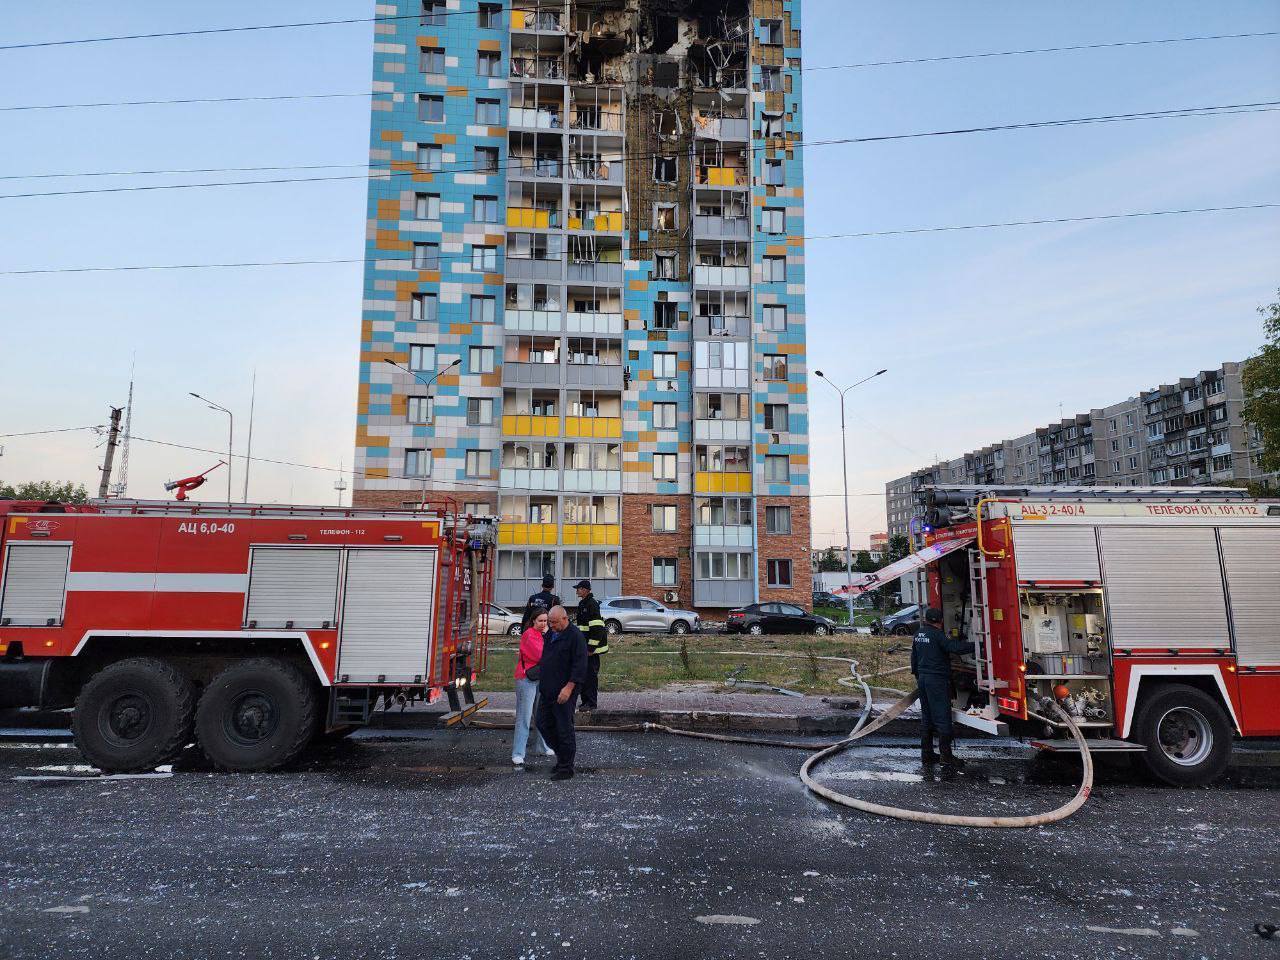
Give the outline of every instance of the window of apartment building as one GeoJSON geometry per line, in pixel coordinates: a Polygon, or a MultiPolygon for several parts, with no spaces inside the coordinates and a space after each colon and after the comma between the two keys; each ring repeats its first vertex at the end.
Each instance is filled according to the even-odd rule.
{"type": "Polygon", "coordinates": [[[518,232],[507,233],[507,256],[514,259],[527,260],[560,260],[563,253],[562,236],[555,234],[538,234],[518,232]]]}
{"type": "Polygon", "coordinates": [[[764,426],[767,431],[784,432],[789,431],[789,409],[787,404],[765,404],[764,409],[764,426]]]}
{"type": "Polygon", "coordinates": [[[1125,413],[1125,425],[1128,427],[1132,427],[1134,424],[1134,418],[1132,413],[1125,413]]]}
{"type": "Polygon", "coordinates": [[[436,294],[430,293],[419,293],[413,295],[411,301],[411,319],[420,322],[434,322],[438,320],[438,298],[436,294]]]}
{"type": "Polygon", "coordinates": [[[1126,439],[1126,449],[1134,449],[1136,446],[1136,438],[1133,436],[1128,436],[1126,439]]]}
{"type": "Polygon", "coordinates": [[[654,585],[668,587],[677,585],[677,558],[654,558],[652,562],[653,578],[654,585]]]}
{"type": "Polygon", "coordinates": [[[433,398],[426,396],[412,396],[408,398],[407,411],[407,418],[409,423],[426,424],[432,423],[434,405],[433,398]]]}
{"type": "Polygon", "coordinates": [[[440,194],[434,194],[420,193],[415,195],[414,213],[417,220],[440,220],[440,194]]]}
{"type": "Polygon", "coordinates": [[[416,164],[419,170],[433,172],[440,171],[443,166],[443,148],[436,145],[420,144],[417,148],[416,157],[416,164]]]}
{"type": "Polygon", "coordinates": [[[1186,479],[1189,473],[1189,468],[1187,464],[1175,464],[1172,469],[1172,475],[1173,479],[1186,479]]]}
{"type": "Polygon", "coordinates": [[[788,559],[770,559],[766,562],[768,586],[778,588],[788,588],[792,586],[792,561],[788,559]]]}
{"type": "Polygon", "coordinates": [[[783,77],[781,68],[777,66],[770,66],[766,65],[761,67],[761,78],[760,89],[767,92],[783,92],[783,77]]]}
{"type": "Polygon", "coordinates": [[[786,256],[765,256],[762,262],[762,282],[786,282],[786,256]]]}
{"type": "Polygon", "coordinates": [[[497,270],[497,248],[492,246],[477,246],[472,247],[472,268],[476,270],[493,271],[497,270]]]}
{"type": "Polygon", "coordinates": [[[494,421],[494,400],[490,398],[474,398],[467,399],[467,425],[482,426],[492,425],[494,421]]]}
{"type": "Polygon", "coordinates": [[[477,98],[475,105],[475,124],[494,126],[501,124],[500,100],[483,98],[477,98]]]}
{"type": "Polygon", "coordinates": [[[1211,466],[1214,473],[1227,470],[1232,469],[1232,456],[1228,454],[1213,457],[1211,466]]]}
{"type": "Polygon", "coordinates": [[[1080,468],[1073,466],[1068,469],[1068,477],[1071,479],[1079,479],[1081,474],[1080,468]]]}
{"type": "Polygon", "coordinates": [[[651,507],[652,529],[656,532],[677,532],[677,505],[654,505],[651,507]]]}
{"type": "Polygon", "coordinates": [[[784,122],[784,116],[780,113],[762,113],[762,135],[766,138],[778,138],[784,136],[785,129],[784,122]]]}
{"type": "Polygon", "coordinates": [[[750,498],[722,497],[710,497],[705,499],[701,498],[696,502],[696,524],[700,526],[727,526],[750,527],[753,522],[750,498]]]}
{"type": "Polygon", "coordinates": [[[420,72],[427,74],[443,74],[445,70],[445,49],[434,47],[420,47],[420,72]]]}
{"type": "Polygon", "coordinates": [[[478,27],[482,29],[497,29],[501,27],[502,6],[500,4],[480,3],[478,9],[478,27]]]}
{"type": "Polygon", "coordinates": [[[1118,439],[1114,439],[1110,441],[1111,452],[1118,452],[1120,448],[1118,439]]]}
{"type": "Polygon", "coordinates": [[[764,305],[763,311],[764,330],[776,332],[784,332],[787,328],[787,307],[779,305],[764,305]]]}
{"type": "Polygon", "coordinates": [[[1186,415],[1185,422],[1187,428],[1195,428],[1205,425],[1207,418],[1206,410],[1199,410],[1186,415]]]}
{"type": "Polygon", "coordinates": [[[491,505],[487,503],[473,502],[464,503],[464,513],[471,516],[478,517],[489,516],[492,512],[491,505]]]}
{"type": "Polygon", "coordinates": [[[465,476],[473,478],[482,478],[491,476],[493,456],[491,450],[467,450],[465,456],[465,476]]]}
{"type": "Polygon", "coordinates": [[[439,243],[414,243],[412,264],[414,269],[425,270],[440,270],[439,243]]]}
{"type": "Polygon", "coordinates": [[[659,202],[654,205],[654,226],[656,230],[673,231],[679,229],[677,205],[673,203],[659,202]]]}
{"type": "Polygon", "coordinates": [[[421,9],[420,24],[426,26],[442,26],[447,23],[446,0],[423,0],[421,9]]]}
{"type": "Polygon", "coordinates": [[[662,402],[653,404],[653,429],[676,429],[677,423],[677,404],[673,403],[662,402]]]}
{"type": "Polygon", "coordinates": [[[751,553],[699,552],[698,557],[698,579],[724,579],[731,580],[754,579],[754,573],[751,553]]]}
{"type": "Polygon", "coordinates": [[[474,153],[474,162],[475,172],[485,174],[497,172],[499,168],[500,154],[499,147],[476,147],[474,153]]]}
{"type": "Polygon", "coordinates": [[[1112,418],[1109,423],[1111,433],[1114,434],[1118,432],[1118,419],[1112,418]]]}
{"type": "Polygon", "coordinates": [[[1128,459],[1128,468],[1130,471],[1134,471],[1138,469],[1138,457],[1134,456],[1130,456],[1128,459]]]}
{"type": "Polygon", "coordinates": [[[653,357],[653,375],[655,379],[674,379],[677,375],[677,354],[673,352],[654,352],[653,357]]]}
{"type": "Polygon", "coordinates": [[[443,123],[445,119],[444,97],[436,95],[418,95],[418,117],[420,121],[434,123],[443,123]]]}
{"type": "Polygon", "coordinates": [[[1147,435],[1149,440],[1157,440],[1163,437],[1163,423],[1158,421],[1148,424],[1147,429],[1147,435]]]}
{"type": "Polygon", "coordinates": [[[789,469],[789,457],[785,455],[766,455],[764,459],[765,479],[768,482],[780,483],[789,482],[790,478],[789,469]]]}
{"type": "Polygon", "coordinates": [[[653,480],[675,481],[676,477],[677,454],[672,453],[658,453],[653,455],[653,480]]]}
{"type": "Polygon", "coordinates": [[[1121,462],[1117,461],[1112,463],[1112,474],[1118,474],[1122,472],[1122,467],[1121,462]]]}
{"type": "Polygon", "coordinates": [[[655,254],[653,279],[668,280],[677,280],[677,253],[663,251],[655,254]]]}
{"type": "Polygon", "coordinates": [[[501,75],[501,56],[499,52],[491,51],[479,51],[477,58],[477,75],[484,77],[497,77],[501,75]]]}
{"type": "Polygon", "coordinates": [[[431,468],[432,458],[426,449],[408,449],[405,451],[404,472],[406,477],[415,478],[425,478],[431,476],[431,468]]]}
{"type": "Polygon", "coordinates": [[[494,357],[495,351],[493,347],[483,346],[471,346],[469,350],[469,372],[473,374],[485,374],[494,372],[494,357]]]}
{"type": "Polygon", "coordinates": [[[1187,448],[1188,452],[1197,452],[1202,451],[1205,447],[1205,437],[1201,435],[1187,437],[1187,448]]]}
{"type": "Polygon", "coordinates": [[[472,323],[494,323],[496,319],[496,298],[492,296],[484,296],[472,295],[470,302],[470,319],[472,323]]]}
{"type": "Polygon", "coordinates": [[[769,185],[783,185],[785,181],[784,161],[779,159],[766,158],[763,163],[764,184],[769,185]]]}
{"type": "Polygon", "coordinates": [[[1216,379],[1205,381],[1203,389],[1206,397],[1215,396],[1222,393],[1224,389],[1224,381],[1221,377],[1216,379]]]}
{"type": "Polygon", "coordinates": [[[766,532],[770,534],[788,535],[792,533],[791,510],[790,506],[766,506],[766,532]]]}
{"type": "Polygon", "coordinates": [[[763,358],[764,364],[764,380],[769,381],[786,381],[788,377],[787,357],[783,354],[765,354],[763,358]]]}
{"type": "Polygon", "coordinates": [[[652,330],[673,330],[677,328],[678,314],[678,304],[673,301],[659,301],[654,303],[652,330]]]}
{"type": "Polygon", "coordinates": [[[409,367],[413,372],[431,371],[436,368],[436,349],[434,345],[416,344],[410,346],[409,355],[409,367]]]}
{"type": "Polygon", "coordinates": [[[1093,478],[1096,474],[1096,465],[1093,463],[1088,463],[1083,466],[1081,471],[1084,478],[1093,478]]]}
{"type": "Polygon", "coordinates": [[[499,219],[499,206],[497,197],[489,196],[476,196],[473,200],[473,220],[477,222],[490,223],[497,223],[499,219]]]}
{"type": "Polygon", "coordinates": [[[1223,422],[1228,419],[1228,414],[1226,405],[1212,407],[1209,412],[1209,422],[1214,424],[1223,422]]]}
{"type": "Polygon", "coordinates": [[[653,158],[653,178],[655,182],[671,184],[676,183],[678,179],[678,162],[676,157],[659,155],[653,158]]]}
{"type": "Polygon", "coordinates": [[[773,234],[781,234],[785,232],[785,210],[781,208],[767,208],[762,208],[761,219],[761,229],[764,233],[773,234]]]}

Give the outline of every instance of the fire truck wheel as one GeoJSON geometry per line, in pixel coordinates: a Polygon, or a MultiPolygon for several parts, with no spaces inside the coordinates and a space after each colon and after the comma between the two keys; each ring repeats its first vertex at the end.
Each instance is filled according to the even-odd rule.
{"type": "Polygon", "coordinates": [[[318,700],[313,682],[291,663],[271,658],[259,658],[232,664],[219,673],[206,688],[196,709],[195,729],[197,741],[210,761],[219,768],[234,771],[260,771],[278,768],[294,760],[315,736],[318,726],[318,700]]]}
{"type": "Polygon", "coordinates": [[[1144,701],[1134,721],[1132,738],[1147,747],[1139,757],[1147,771],[1156,778],[1174,786],[1198,786],[1213,782],[1225,772],[1231,749],[1231,724],[1216,699],[1196,688],[1178,683],[1159,687],[1144,701]]]}
{"type": "Polygon", "coordinates": [[[74,713],[72,726],[77,746],[89,762],[105,771],[120,773],[145,772],[174,759],[191,738],[195,696],[191,683],[168,663],[155,658],[132,658],[111,664],[92,677],[80,693],[74,713]]]}

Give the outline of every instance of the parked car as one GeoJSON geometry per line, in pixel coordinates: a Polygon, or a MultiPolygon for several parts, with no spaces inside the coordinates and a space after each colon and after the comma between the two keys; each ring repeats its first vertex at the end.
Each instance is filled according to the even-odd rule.
{"type": "Polygon", "coordinates": [[[610,636],[623,632],[668,632],[678,634],[697,632],[701,626],[699,616],[691,611],[671,608],[647,597],[639,596],[610,597],[601,602],[601,613],[610,636]]]}
{"type": "Polygon", "coordinates": [[[493,603],[488,603],[488,635],[506,635],[519,638],[521,631],[522,615],[516,614],[505,608],[493,603]]]}
{"type": "Polygon", "coordinates": [[[753,635],[770,634],[790,634],[811,633],[819,635],[826,635],[835,632],[836,623],[827,617],[807,613],[800,607],[788,603],[771,602],[753,604],[729,611],[726,622],[726,631],[730,633],[745,633],[753,635]]]}
{"type": "Polygon", "coordinates": [[[812,595],[812,604],[814,608],[821,607],[842,607],[846,605],[846,601],[842,598],[834,594],[827,591],[815,591],[812,595]]]}
{"type": "Polygon", "coordinates": [[[873,633],[888,634],[903,636],[916,634],[920,628],[921,618],[921,613],[919,605],[911,605],[901,609],[872,625],[873,633]]]}

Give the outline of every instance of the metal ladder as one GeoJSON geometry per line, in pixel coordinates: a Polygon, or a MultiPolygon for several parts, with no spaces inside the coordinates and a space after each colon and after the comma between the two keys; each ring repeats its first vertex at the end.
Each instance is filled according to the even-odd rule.
{"type": "Polygon", "coordinates": [[[969,636],[974,646],[974,657],[977,673],[977,685],[979,689],[991,692],[1008,686],[1008,681],[995,679],[991,643],[988,584],[987,576],[988,562],[979,550],[971,549],[969,553],[969,587],[970,613],[969,636]]]}

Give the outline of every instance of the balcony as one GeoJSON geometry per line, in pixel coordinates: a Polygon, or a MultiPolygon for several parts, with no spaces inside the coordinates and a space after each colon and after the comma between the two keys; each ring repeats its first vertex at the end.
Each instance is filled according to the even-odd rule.
{"type": "Polygon", "coordinates": [[[513,523],[505,521],[499,524],[499,545],[555,545],[558,541],[558,529],[556,524],[530,523],[513,523]]]}
{"type": "Polygon", "coordinates": [[[562,489],[567,492],[594,493],[621,493],[622,470],[573,469],[566,467],[563,473],[562,489]]]}
{"type": "Polygon", "coordinates": [[[711,116],[695,113],[693,117],[694,135],[696,137],[714,140],[730,140],[745,141],[750,139],[751,134],[749,121],[745,118],[735,118],[711,116]]]}
{"type": "Polygon", "coordinates": [[[558,110],[552,110],[545,108],[511,106],[508,111],[508,127],[535,130],[557,130],[562,129],[562,113],[558,110]]]}
{"type": "MultiPolygon", "coordinates": [[[[519,489],[541,491],[554,491],[560,488],[559,474],[556,469],[541,469],[514,467],[503,467],[500,472],[500,481],[503,489],[519,489]]],[[[534,541],[519,541],[523,542],[536,542],[534,541]]]]}
{"type": "Polygon", "coordinates": [[[526,207],[508,207],[506,221],[508,227],[524,229],[551,229],[560,227],[560,214],[558,210],[526,207]]]}
{"type": "Polygon", "coordinates": [[[751,271],[749,266],[725,266],[695,265],[693,269],[693,282],[695,286],[701,287],[724,288],[747,288],[751,286],[751,271]]]}
{"type": "Polygon", "coordinates": [[[731,167],[721,167],[699,166],[696,172],[695,181],[698,186],[729,188],[746,187],[750,183],[746,169],[731,167]]]}
{"type": "Polygon", "coordinates": [[[575,105],[571,108],[570,119],[570,130],[621,134],[624,130],[624,113],[620,110],[604,109],[594,106],[575,105]]]}
{"type": "Polygon", "coordinates": [[[748,472],[696,472],[694,488],[696,493],[715,494],[742,493],[750,493],[752,489],[752,474],[748,472]]]}
{"type": "Polygon", "coordinates": [[[702,607],[736,607],[754,602],[755,580],[702,580],[694,578],[694,605],[702,607]]]}
{"type": "Polygon", "coordinates": [[[543,416],[516,414],[512,415],[504,415],[502,419],[502,429],[503,433],[510,436],[531,437],[559,437],[561,433],[560,418],[555,416],[543,416]]]}
{"type": "MultiPolygon", "coordinates": [[[[554,333],[560,332],[562,316],[560,310],[519,310],[509,307],[504,310],[503,323],[506,330],[535,333],[547,332],[554,333]]],[[[510,270],[507,275],[511,276],[510,270]]]]}
{"type": "Polygon", "coordinates": [[[536,157],[513,155],[509,158],[507,170],[509,176],[514,179],[521,180],[559,180],[563,175],[562,161],[557,157],[536,157]]]}
{"type": "Polygon", "coordinates": [[[1213,457],[1224,456],[1229,454],[1233,451],[1230,442],[1213,445],[1210,449],[1210,455],[1213,457]]]}
{"type": "Polygon", "coordinates": [[[693,235],[696,240],[747,240],[750,235],[750,221],[745,217],[727,217],[712,215],[694,215],[693,220],[693,235]]]}
{"type": "Polygon", "coordinates": [[[694,440],[699,441],[727,441],[750,442],[752,431],[752,425],[750,420],[731,419],[695,419],[694,424],[694,440]]]}
{"type": "MultiPolygon", "coordinates": [[[[570,179],[575,182],[587,182],[597,184],[611,184],[621,187],[625,182],[625,167],[620,157],[614,160],[583,157],[570,158],[569,165],[570,179]]],[[[619,226],[613,229],[623,229],[619,226]]]]}
{"type": "Polygon", "coordinates": [[[622,335],[623,330],[623,313],[601,312],[570,312],[566,319],[565,330],[570,333],[622,335]]]}
{"type": "MultiPolygon", "coordinates": [[[[750,371],[744,368],[706,367],[694,367],[694,387],[701,389],[745,389],[750,386],[750,371]]],[[[747,345],[742,343],[744,350],[747,345]]]]}
{"type": "Polygon", "coordinates": [[[504,386],[559,386],[561,381],[561,366],[558,362],[548,363],[505,361],[502,365],[502,382],[504,386]]]}
{"type": "Polygon", "coordinates": [[[558,10],[524,10],[512,9],[511,14],[511,32],[565,33],[564,18],[558,10]]]}
{"type": "Polygon", "coordinates": [[[624,228],[624,215],[622,211],[610,211],[608,212],[571,214],[568,219],[568,229],[573,230],[596,232],[608,232],[621,233],[624,228]]]}
{"type": "Polygon", "coordinates": [[[571,261],[568,266],[568,275],[567,279],[571,282],[581,282],[620,285],[623,280],[623,268],[620,262],[571,261]]]}
{"type": "Polygon", "coordinates": [[[564,61],[558,57],[522,57],[513,55],[510,60],[510,76],[515,79],[529,79],[563,81],[565,77],[564,61]]]}
{"type": "Polygon", "coordinates": [[[590,387],[617,390],[623,390],[623,367],[621,363],[609,364],[587,364],[569,363],[566,368],[567,372],[564,384],[576,387],[590,387]]]}
{"type": "Polygon", "coordinates": [[[621,437],[622,431],[622,422],[620,417],[610,417],[565,416],[564,433],[565,438],[588,439],[617,439],[621,437]]]}
{"type": "Polygon", "coordinates": [[[563,527],[563,537],[562,542],[567,546],[616,546],[620,544],[621,525],[605,524],[570,524],[566,523],[563,527]]]}
{"type": "Polygon", "coordinates": [[[694,525],[694,542],[696,547],[715,547],[754,548],[755,543],[754,528],[748,525],[738,526],[712,525],[694,525]]]}
{"type": "Polygon", "coordinates": [[[751,320],[749,316],[717,315],[703,315],[696,317],[694,330],[697,337],[704,338],[745,338],[751,336],[751,320]]]}

